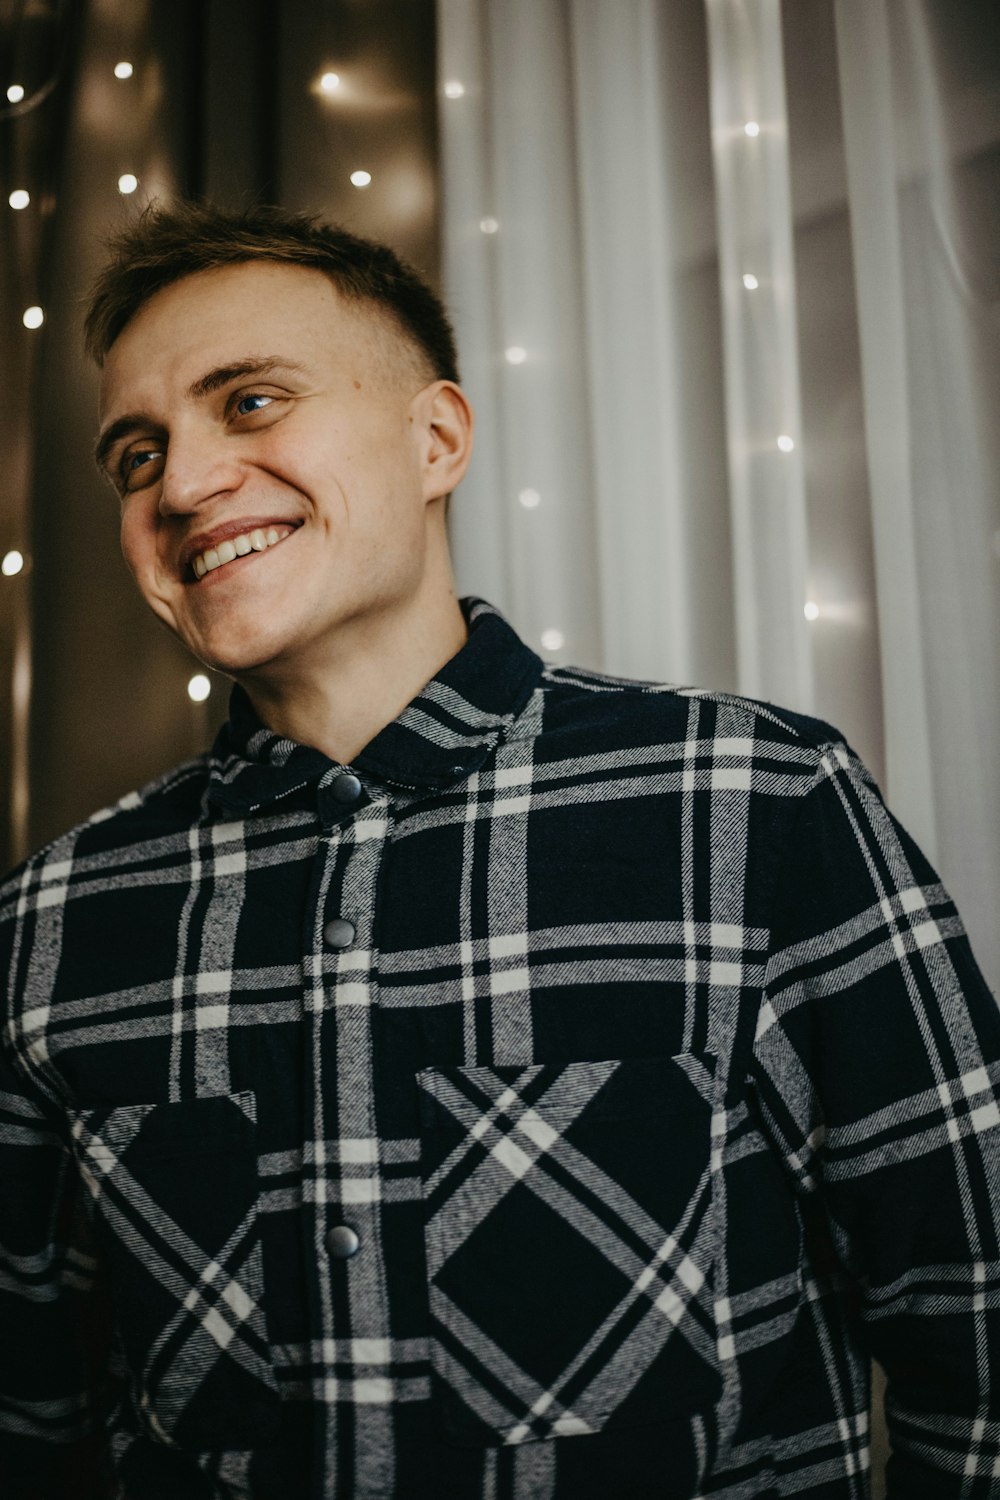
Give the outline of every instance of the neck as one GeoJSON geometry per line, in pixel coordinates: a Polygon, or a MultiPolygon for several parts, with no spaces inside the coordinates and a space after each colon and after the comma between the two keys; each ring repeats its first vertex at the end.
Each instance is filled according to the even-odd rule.
{"type": "Polygon", "coordinates": [[[327,661],[304,665],[277,678],[265,674],[240,677],[260,720],[277,734],[317,748],[339,764],[349,764],[386,724],[391,723],[466,642],[469,631],[452,587],[420,602],[419,608],[392,608],[381,614],[368,614],[343,626],[327,661]]]}

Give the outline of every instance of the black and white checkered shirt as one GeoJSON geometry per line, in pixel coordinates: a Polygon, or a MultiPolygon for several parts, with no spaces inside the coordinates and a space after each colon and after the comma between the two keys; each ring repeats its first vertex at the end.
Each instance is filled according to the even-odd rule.
{"type": "Polygon", "coordinates": [[[8,1500],[648,1500],[798,1496],[856,1500],[868,1494],[868,1349],[889,1371],[894,1497],[1000,1497],[1000,1414],[989,1352],[1000,1347],[1000,1016],[937,876],[887,812],[868,774],[827,725],[740,699],[544,666],[488,604],[467,599],[470,641],[347,768],[261,728],[240,690],[215,748],[45,848],[5,884],[0,929],[7,978],[0,1059],[0,1493],[8,1500]]]}

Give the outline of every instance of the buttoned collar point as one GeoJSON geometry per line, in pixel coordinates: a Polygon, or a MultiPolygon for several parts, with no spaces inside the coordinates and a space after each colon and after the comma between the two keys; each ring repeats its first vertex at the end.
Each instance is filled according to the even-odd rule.
{"type": "MultiPolygon", "coordinates": [[[[459,601],[469,632],[466,642],[394,720],[385,726],[351,762],[351,769],[390,786],[444,790],[478,770],[510,731],[530,700],[543,670],[542,662],[491,604],[471,595],[459,601]]],[[[230,816],[254,812],[343,769],[318,749],[279,736],[260,722],[245,691],[237,685],[231,693],[228,721],[219,732],[210,759],[207,799],[209,807],[230,816]]]]}

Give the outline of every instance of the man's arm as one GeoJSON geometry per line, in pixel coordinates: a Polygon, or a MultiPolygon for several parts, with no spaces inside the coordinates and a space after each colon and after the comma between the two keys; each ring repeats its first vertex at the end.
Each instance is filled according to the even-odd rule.
{"type": "Polygon", "coordinates": [[[0,1494],[7,1500],[105,1500],[109,1492],[103,1469],[96,1372],[105,1361],[107,1340],[93,1287],[95,1264],[87,1243],[76,1169],[56,1124],[0,1051],[0,1494]]]}
{"type": "Polygon", "coordinates": [[[929,864],[887,811],[865,769],[842,745],[828,749],[785,849],[776,894],[772,944],[755,1049],[758,1091],[769,1128],[802,1195],[821,1198],[839,1262],[859,1288],[866,1343],[888,1374],[887,1414],[893,1451],[888,1470],[889,1495],[907,1500],[1000,1496],[1000,1399],[988,1352],[1000,1348],[1000,1011],[973,958],[957,913],[929,864]]]}

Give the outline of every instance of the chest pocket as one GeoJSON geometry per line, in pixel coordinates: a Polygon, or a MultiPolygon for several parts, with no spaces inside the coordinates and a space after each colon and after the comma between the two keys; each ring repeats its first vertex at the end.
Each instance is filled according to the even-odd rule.
{"type": "Polygon", "coordinates": [[[182,1102],[77,1111],[70,1117],[79,1168],[92,1201],[96,1241],[109,1272],[115,1318],[139,1414],[155,1439],[193,1448],[259,1444],[277,1426],[278,1398],[265,1327],[261,1246],[258,1233],[255,1098],[248,1092],[182,1102]]]}
{"type": "Polygon", "coordinates": [[[417,1075],[421,1092],[422,1166],[434,1377],[446,1432],[452,1440],[476,1444],[513,1443],[586,1434],[614,1426],[685,1419],[713,1404],[719,1393],[712,1286],[716,1240],[711,1171],[711,1059],[687,1056],[526,1067],[431,1069],[417,1075]]]}

